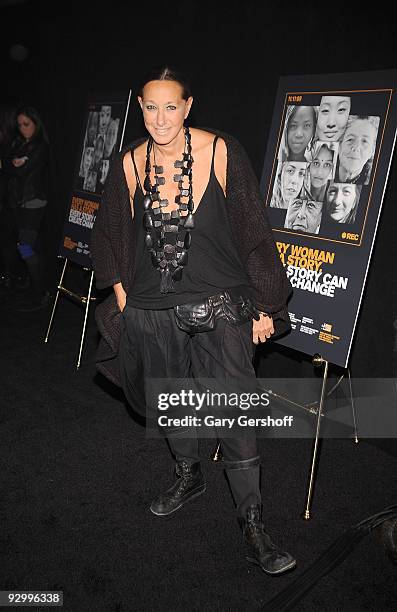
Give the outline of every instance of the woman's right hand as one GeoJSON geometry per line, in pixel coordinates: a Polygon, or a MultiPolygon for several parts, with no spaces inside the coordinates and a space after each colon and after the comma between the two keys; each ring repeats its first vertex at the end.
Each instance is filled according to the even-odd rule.
{"type": "Polygon", "coordinates": [[[126,304],[126,297],[127,299],[126,293],[121,283],[116,283],[113,287],[115,293],[118,306],[122,313],[124,309],[126,304]]]}

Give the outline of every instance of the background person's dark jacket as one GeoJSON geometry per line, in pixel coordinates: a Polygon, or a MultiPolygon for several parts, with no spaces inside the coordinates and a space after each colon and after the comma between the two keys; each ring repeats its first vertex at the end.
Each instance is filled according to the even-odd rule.
{"type": "Polygon", "coordinates": [[[48,174],[49,148],[47,142],[43,139],[35,138],[28,142],[18,137],[13,144],[7,158],[2,161],[3,171],[8,177],[8,185],[7,206],[11,208],[16,208],[26,203],[27,201],[35,199],[47,200],[48,196],[48,174]],[[21,158],[26,156],[28,158],[23,165],[19,167],[15,167],[11,161],[15,158],[21,158]]]}

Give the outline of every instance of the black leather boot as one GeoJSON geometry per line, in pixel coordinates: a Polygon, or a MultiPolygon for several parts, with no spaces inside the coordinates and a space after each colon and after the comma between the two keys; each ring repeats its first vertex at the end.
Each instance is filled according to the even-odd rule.
{"type": "Polygon", "coordinates": [[[171,487],[152,502],[150,509],[154,514],[163,516],[170,514],[182,507],[188,501],[202,494],[206,489],[206,484],[201,469],[200,462],[196,462],[190,466],[184,461],[177,463],[175,471],[178,477],[176,481],[171,487]]]}
{"type": "Polygon", "coordinates": [[[277,575],[296,567],[296,561],[289,553],[280,551],[277,546],[273,543],[269,535],[265,533],[261,519],[261,506],[257,504],[248,507],[244,516],[238,519],[243,533],[244,539],[250,550],[247,556],[247,560],[261,567],[264,572],[271,575],[277,575]]]}

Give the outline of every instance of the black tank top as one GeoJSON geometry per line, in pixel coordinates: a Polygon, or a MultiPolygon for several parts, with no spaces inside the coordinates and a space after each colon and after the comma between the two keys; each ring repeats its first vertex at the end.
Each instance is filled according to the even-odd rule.
{"type": "Polygon", "coordinates": [[[170,308],[176,305],[199,300],[217,293],[225,289],[235,288],[242,291],[243,295],[250,296],[252,292],[247,274],[242,264],[232,239],[226,208],[226,199],[214,172],[214,157],[217,136],[213,144],[213,152],[209,182],[194,215],[195,226],[191,233],[192,237],[191,246],[188,252],[188,263],[183,269],[181,281],[174,281],[175,293],[160,294],[160,273],[152,265],[150,255],[144,242],[145,234],[143,226],[143,193],[133,154],[132,158],[135,170],[137,186],[134,196],[134,216],[133,223],[137,225],[138,232],[135,271],[132,284],[127,297],[127,304],[141,309],[157,309],[170,308]]]}

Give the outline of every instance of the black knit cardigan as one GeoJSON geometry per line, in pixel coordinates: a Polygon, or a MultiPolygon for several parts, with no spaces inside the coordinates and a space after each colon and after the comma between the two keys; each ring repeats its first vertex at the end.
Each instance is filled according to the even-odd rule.
{"type": "MultiPolygon", "coordinates": [[[[259,310],[272,314],[274,322],[276,335],[286,332],[290,327],[286,303],[291,292],[291,288],[278,254],[257,179],[247,155],[237,140],[224,133],[205,128],[209,132],[219,135],[227,145],[227,168],[226,187],[227,211],[233,239],[241,260],[244,265],[254,291],[255,302],[259,310]]],[[[137,237],[133,227],[128,187],[123,169],[123,159],[126,152],[135,148],[145,140],[140,139],[127,146],[115,157],[109,173],[91,238],[91,254],[98,288],[102,289],[121,282],[127,293],[133,278],[137,237]]],[[[110,296],[96,308],[96,320],[101,336],[96,357],[96,364],[99,371],[116,384],[120,386],[117,354],[121,330],[121,316],[113,291],[110,296]]]]}

